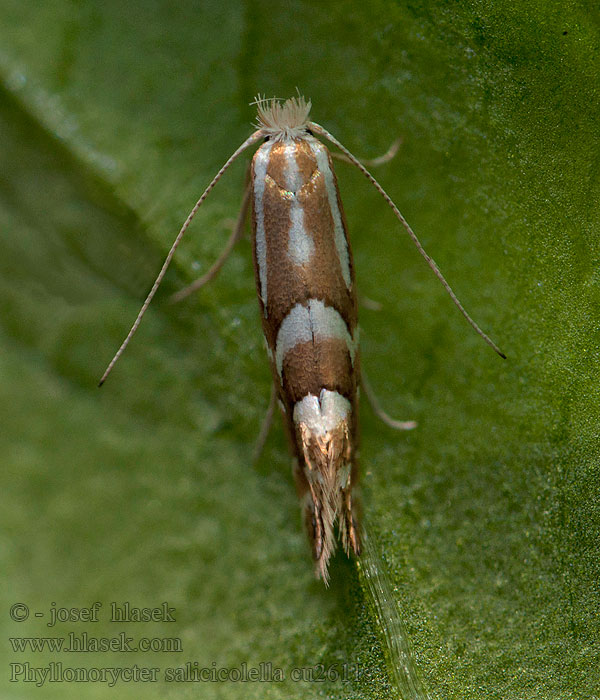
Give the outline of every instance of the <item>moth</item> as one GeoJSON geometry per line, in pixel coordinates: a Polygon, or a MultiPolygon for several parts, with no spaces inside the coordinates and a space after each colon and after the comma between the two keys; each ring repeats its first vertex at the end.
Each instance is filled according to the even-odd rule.
{"type": "MultiPolygon", "coordinates": [[[[460,311],[480,336],[502,357],[506,357],[471,318],[394,203],[364,165],[325,129],[309,119],[311,103],[299,95],[283,102],[257,97],[257,129],[232,154],[207,187],[185,221],[133,325],[100,381],[101,386],[137,329],[192,218],[225,171],[247,149],[262,141],[254,156],[238,222],[227,247],[210,272],[176,297],[180,298],[213,277],[240,236],[250,203],[252,207],[253,258],[259,307],[275,391],[292,448],[294,477],[315,564],[315,575],[328,583],[328,564],[336,546],[336,524],[345,554],[361,552],[360,518],[356,490],[359,474],[357,455],[358,437],[358,390],[361,383],[358,344],[358,308],[353,261],[346,222],[330,152],[318,136],[329,141],[366,176],[384,198],[460,311]]],[[[407,422],[396,427],[415,427],[407,422]]],[[[362,385],[370,393],[363,376],[362,385]]]]}

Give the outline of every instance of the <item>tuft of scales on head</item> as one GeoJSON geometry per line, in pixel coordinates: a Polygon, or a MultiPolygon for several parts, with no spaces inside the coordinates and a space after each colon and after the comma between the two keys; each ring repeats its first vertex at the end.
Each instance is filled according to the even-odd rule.
{"type": "Polygon", "coordinates": [[[311,107],[311,101],[306,101],[303,96],[299,95],[286,100],[283,104],[277,98],[266,98],[258,95],[254,103],[257,107],[257,127],[276,141],[285,140],[297,140],[305,137],[308,129],[308,118],[311,107]]]}

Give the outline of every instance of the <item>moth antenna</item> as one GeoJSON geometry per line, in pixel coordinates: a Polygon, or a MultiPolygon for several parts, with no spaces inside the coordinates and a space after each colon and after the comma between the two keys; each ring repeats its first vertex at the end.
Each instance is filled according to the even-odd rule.
{"type": "Polygon", "coordinates": [[[310,122],[306,125],[310,131],[327,139],[344,153],[347,157],[367,178],[379,192],[393,211],[397,218],[406,230],[420,253],[436,276],[442,284],[454,303],[477,334],[501,357],[506,360],[506,356],[484,331],[477,324],[466,311],[437,266],[434,260],[427,254],[418,238],[395,204],[379,183],[356,157],[325,129],[317,123],[310,122]]]}
{"type": "Polygon", "coordinates": [[[221,168],[205,190],[189,214],[181,228],[168,253],[161,269],[132,326],[126,337],[107,367],[98,385],[102,386],[138,328],[144,315],[164,277],[174,254],[178,246],[194,216],[215,185],[233,162],[248,148],[264,136],[263,132],[259,129],[243,142],[229,158],[221,168]]]}
{"type": "Polygon", "coordinates": [[[251,191],[249,182],[246,187],[242,203],[238,217],[234,227],[224,249],[208,271],[201,277],[197,279],[189,285],[172,295],[169,300],[172,303],[176,303],[184,299],[194,292],[206,285],[216,277],[228,258],[236,244],[241,238],[244,232],[244,226],[249,208],[251,191]]]}

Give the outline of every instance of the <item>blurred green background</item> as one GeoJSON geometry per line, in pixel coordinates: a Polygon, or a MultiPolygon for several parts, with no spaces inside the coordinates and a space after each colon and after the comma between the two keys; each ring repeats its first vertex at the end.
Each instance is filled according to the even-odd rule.
{"type": "Polygon", "coordinates": [[[424,686],[432,699],[591,700],[599,695],[599,302],[600,28],[597,4],[581,2],[332,2],[94,2],[83,0],[0,0],[0,49],[0,405],[3,698],[306,698],[398,698],[369,597],[352,563],[336,557],[329,591],[314,580],[281,428],[273,430],[258,466],[249,457],[268,401],[269,375],[260,333],[249,242],[241,243],[214,284],[183,304],[169,305],[167,296],[206,270],[222,248],[241,198],[244,163],[234,166],[202,208],[135,340],[101,392],[96,382],[131,323],[180,224],[210,178],[250,131],[255,93],[290,97],[297,87],[314,102],[312,115],[359,157],[377,157],[398,135],[404,140],[399,155],[376,172],[470,312],[509,355],[502,362],[466,325],[377,194],[348,165],[337,168],[354,248],[360,294],[381,303],[382,310],[361,309],[363,364],[386,409],[398,418],[419,420],[417,431],[395,435],[363,407],[362,463],[365,510],[391,580],[424,686]],[[225,668],[269,662],[287,673],[282,683],[45,683],[10,682],[10,664],[109,667],[172,667],[189,662],[225,668]],[[182,653],[24,653],[13,650],[9,637],[81,634],[112,636],[123,630],[133,637],[180,637],[182,653]],[[110,601],[153,607],[167,600],[177,621],[118,625],[107,622],[110,601]],[[50,606],[83,607],[103,602],[100,622],[46,625],[50,606]],[[289,680],[293,667],[358,664],[359,673],[314,683],[289,680]],[[29,605],[30,619],[12,622],[8,608],[15,602],[29,605]]]}

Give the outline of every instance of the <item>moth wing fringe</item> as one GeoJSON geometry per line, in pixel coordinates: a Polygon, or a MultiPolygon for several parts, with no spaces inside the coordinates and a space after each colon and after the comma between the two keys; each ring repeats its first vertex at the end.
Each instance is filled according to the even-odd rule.
{"type": "Polygon", "coordinates": [[[328,584],[328,563],[336,548],[335,525],[337,520],[340,537],[346,554],[352,549],[352,515],[346,512],[350,503],[348,496],[352,485],[350,481],[352,450],[348,420],[344,419],[338,426],[323,433],[317,433],[304,423],[298,424],[305,465],[304,471],[309,485],[316,526],[313,543],[313,551],[316,555],[315,571],[317,578],[321,578],[328,584]]]}

